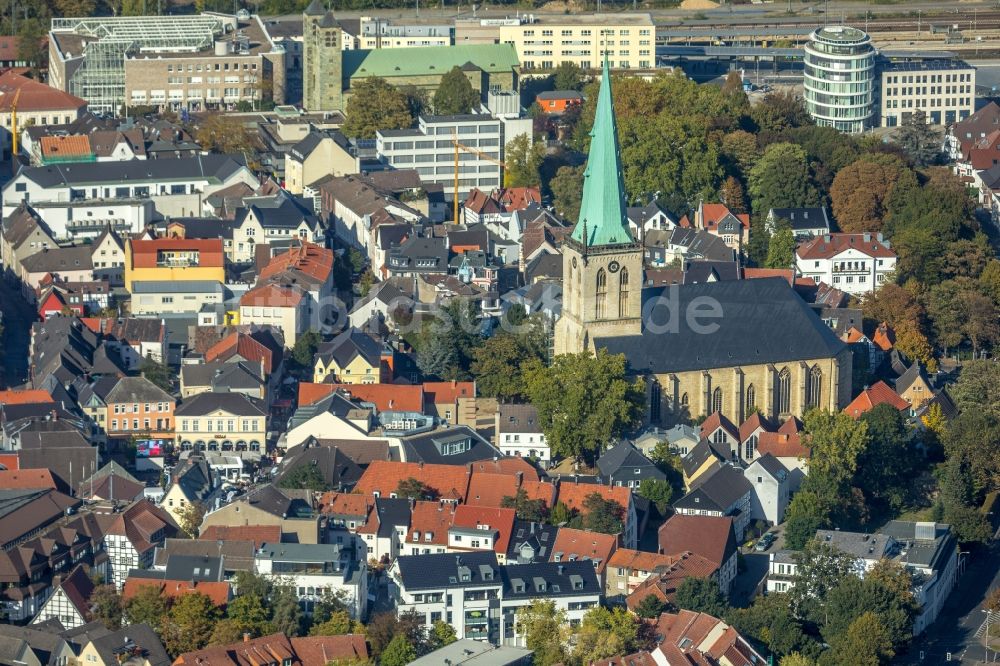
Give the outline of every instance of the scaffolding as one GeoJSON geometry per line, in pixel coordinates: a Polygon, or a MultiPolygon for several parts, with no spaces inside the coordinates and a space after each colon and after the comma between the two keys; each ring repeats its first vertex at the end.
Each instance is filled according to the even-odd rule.
{"type": "Polygon", "coordinates": [[[215,40],[226,33],[227,23],[225,17],[205,14],[194,16],[93,17],[87,18],[52,18],[51,31],[56,40],[60,34],[78,36],[83,44],[82,61],[68,80],[68,92],[86,100],[91,110],[115,114],[125,101],[125,61],[144,52],[167,53],[189,53],[211,48],[215,40]]]}

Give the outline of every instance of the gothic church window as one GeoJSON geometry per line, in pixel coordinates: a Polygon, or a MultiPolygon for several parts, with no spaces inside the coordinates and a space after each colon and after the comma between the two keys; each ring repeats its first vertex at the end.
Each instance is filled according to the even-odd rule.
{"type": "Polygon", "coordinates": [[[791,374],[786,367],[779,373],[778,382],[778,398],[777,402],[779,414],[787,414],[791,412],[791,374]]]}
{"type": "Polygon", "coordinates": [[[721,412],[723,407],[723,396],[721,388],[717,387],[713,392],[712,399],[712,412],[721,412]]]}
{"type": "Polygon", "coordinates": [[[619,319],[628,316],[629,284],[629,277],[628,270],[623,268],[620,273],[620,285],[618,311],[619,319]]]}
{"type": "Polygon", "coordinates": [[[596,279],[596,319],[604,319],[606,312],[607,288],[607,274],[603,268],[598,271],[596,279]]]}

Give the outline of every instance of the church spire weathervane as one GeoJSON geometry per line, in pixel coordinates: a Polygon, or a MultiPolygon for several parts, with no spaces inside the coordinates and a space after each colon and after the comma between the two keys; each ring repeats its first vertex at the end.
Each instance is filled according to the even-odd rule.
{"type": "Polygon", "coordinates": [[[605,53],[601,80],[591,137],[587,166],[584,173],[583,191],[579,219],[572,235],[573,239],[586,247],[627,244],[634,242],[628,227],[623,179],[615,116],[612,100],[610,68],[607,53],[605,53]]]}

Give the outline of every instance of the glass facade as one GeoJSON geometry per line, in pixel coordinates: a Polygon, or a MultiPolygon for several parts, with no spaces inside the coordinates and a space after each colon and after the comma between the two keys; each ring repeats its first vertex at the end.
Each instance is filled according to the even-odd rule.
{"type": "Polygon", "coordinates": [[[804,95],[807,109],[818,125],[832,127],[844,132],[860,133],[873,124],[875,105],[875,51],[867,34],[855,28],[844,26],[833,26],[818,29],[812,33],[810,41],[805,47],[804,66],[804,95]]]}

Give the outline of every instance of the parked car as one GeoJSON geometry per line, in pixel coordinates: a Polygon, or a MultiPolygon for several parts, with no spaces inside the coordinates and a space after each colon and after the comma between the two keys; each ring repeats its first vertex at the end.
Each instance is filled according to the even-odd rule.
{"type": "Polygon", "coordinates": [[[764,552],[773,544],[777,537],[774,533],[768,532],[759,539],[755,545],[754,550],[758,552],[764,552]]]}

